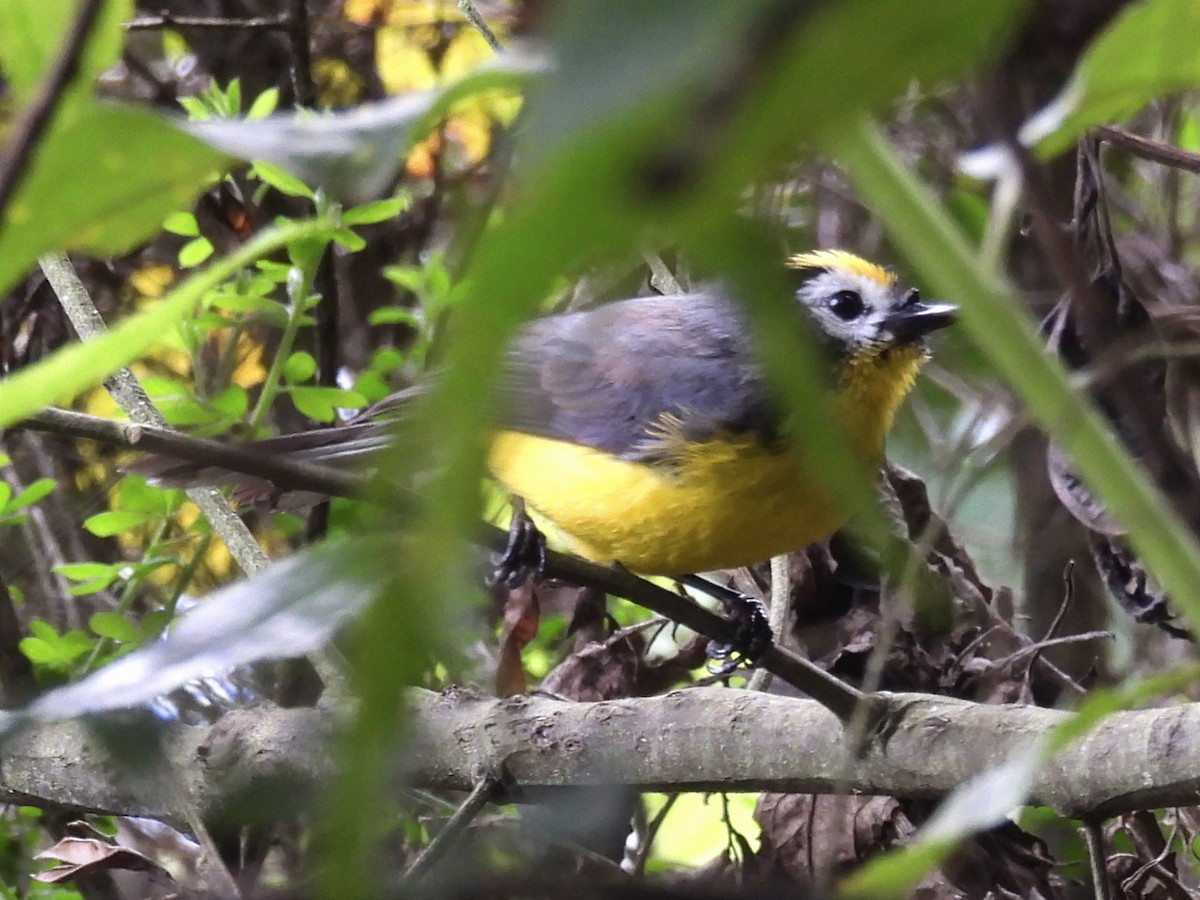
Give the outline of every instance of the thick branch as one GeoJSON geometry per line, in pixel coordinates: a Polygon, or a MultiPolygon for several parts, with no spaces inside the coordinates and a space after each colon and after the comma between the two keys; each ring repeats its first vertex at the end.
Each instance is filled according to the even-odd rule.
{"type": "MultiPolygon", "coordinates": [[[[408,781],[420,787],[470,789],[483,777],[496,776],[513,799],[524,799],[564,785],[620,784],[649,790],[829,792],[834,790],[917,798],[937,798],[1043,737],[1069,714],[1036,707],[991,706],[924,695],[894,695],[887,730],[867,746],[863,758],[846,762],[842,728],[835,716],[816,702],[730,689],[694,688],[659,697],[596,703],[575,703],[539,697],[491,698],[456,690],[441,695],[414,689],[409,695],[415,736],[399,757],[408,781]]],[[[1195,804],[1200,797],[1200,703],[1117,714],[1047,764],[1035,780],[1031,801],[1078,814],[1107,815],[1138,809],[1195,804]]],[[[294,799],[328,780],[333,764],[327,740],[330,711],[257,709],[232,713],[210,728],[175,726],[163,741],[171,766],[182,774],[201,813],[209,818],[225,806],[235,791],[274,789],[273,803],[256,804],[277,815],[280,798],[294,799]]],[[[0,792],[6,800],[178,820],[179,813],[136,765],[124,769],[109,762],[101,741],[77,721],[37,727],[5,743],[0,759],[0,792]]]]}

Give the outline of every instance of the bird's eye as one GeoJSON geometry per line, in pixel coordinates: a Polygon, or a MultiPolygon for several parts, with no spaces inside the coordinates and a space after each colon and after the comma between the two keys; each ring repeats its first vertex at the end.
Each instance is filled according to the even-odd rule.
{"type": "Polygon", "coordinates": [[[860,294],[851,290],[841,290],[829,297],[828,307],[837,317],[845,321],[849,321],[857,318],[864,312],[865,306],[860,294]]]}

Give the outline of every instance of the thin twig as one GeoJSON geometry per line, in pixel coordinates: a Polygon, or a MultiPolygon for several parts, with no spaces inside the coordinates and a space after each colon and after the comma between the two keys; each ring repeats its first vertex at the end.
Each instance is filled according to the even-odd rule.
{"type": "Polygon", "coordinates": [[[661,293],[668,295],[681,294],[685,292],[680,282],[666,264],[659,254],[648,251],[642,254],[645,261],[651,272],[650,285],[661,293]]]}
{"type": "Polygon", "coordinates": [[[370,484],[370,479],[358,474],[339,471],[330,467],[297,462],[282,456],[271,456],[243,448],[237,444],[226,444],[149,426],[144,426],[58,409],[46,409],[32,416],[18,426],[60,435],[93,440],[142,452],[157,453],[200,465],[219,467],[271,482],[283,491],[296,490],[310,491],[344,497],[360,497],[370,484]]]}
{"type": "MultiPolygon", "coordinates": [[[[60,574],[59,567],[69,562],[87,558],[87,552],[75,529],[63,527],[61,523],[72,520],[78,509],[68,507],[56,490],[39,503],[25,508],[25,521],[20,523],[22,539],[37,560],[29,573],[37,582],[36,589],[45,605],[44,612],[53,614],[55,627],[83,628],[82,605],[69,595],[70,581],[60,574]]],[[[40,434],[25,433],[19,445],[0,441],[0,453],[15,446],[32,460],[33,474],[59,483],[64,472],[52,464],[52,456],[40,434]]],[[[15,496],[25,487],[15,467],[9,465],[0,474],[15,496]]],[[[97,604],[115,608],[116,599],[106,589],[96,593],[97,604]]]]}
{"type": "Polygon", "coordinates": [[[1064,591],[1062,601],[1053,619],[1043,635],[1042,641],[1037,644],[1033,655],[1026,670],[1026,680],[1031,677],[1033,667],[1040,656],[1042,648],[1047,647],[1061,625],[1074,600],[1076,590],[1075,581],[1075,563],[1073,559],[1068,561],[1063,571],[1064,591]]]}
{"type": "MultiPolygon", "coordinates": [[[[311,61],[309,44],[308,12],[305,0],[289,0],[289,12],[286,16],[288,41],[291,59],[291,76],[295,106],[310,107],[315,104],[316,97],[311,72],[311,61]]],[[[326,253],[331,252],[327,246],[326,253]]]]}
{"type": "Polygon", "coordinates": [[[1156,142],[1115,126],[1099,126],[1092,131],[1095,136],[1116,146],[1135,156],[1173,168],[1200,174],[1200,154],[1186,151],[1160,142],[1156,142]]]}
{"type": "MultiPolygon", "coordinates": [[[[787,554],[773,557],[770,562],[771,583],[769,617],[769,622],[773,638],[777,643],[781,640],[788,622],[791,581],[787,554]]],[[[765,691],[769,689],[772,676],[770,672],[764,669],[757,669],[746,686],[750,690],[765,691]]]]}
{"type": "MultiPolygon", "coordinates": [[[[1178,818],[1172,825],[1172,831],[1153,858],[1141,865],[1136,871],[1121,882],[1120,889],[1131,895],[1138,890],[1150,874],[1154,874],[1162,886],[1171,897],[1181,900],[1192,900],[1193,896],[1178,882],[1178,874],[1165,864],[1171,854],[1180,829],[1178,818]]],[[[1152,826],[1157,828],[1157,819],[1152,826]]],[[[1152,846],[1147,850],[1154,851],[1152,846]]],[[[1145,844],[1142,840],[1137,844],[1145,844]]]]}
{"type": "Polygon", "coordinates": [[[460,11],[482,36],[492,49],[498,53],[502,52],[502,47],[498,39],[479,12],[472,0],[458,0],[458,7],[460,11]]]}
{"type": "Polygon", "coordinates": [[[82,0],[79,9],[63,43],[43,81],[37,95],[11,131],[0,152],[0,233],[4,226],[6,209],[23,176],[37,144],[49,126],[59,102],[77,73],[80,56],[104,5],[104,0],[82,0]]]}
{"type": "Polygon", "coordinates": [[[125,23],[124,28],[129,31],[151,30],[177,27],[237,30],[279,30],[289,26],[290,16],[286,13],[271,17],[232,18],[212,17],[177,16],[165,11],[158,15],[140,17],[125,23]]]}
{"type": "Polygon", "coordinates": [[[644,874],[645,864],[657,835],[665,821],[667,816],[680,797],[679,793],[671,793],[666,796],[663,806],[646,826],[644,839],[640,841],[631,861],[634,875],[640,875],[644,874]]]}
{"type": "MultiPolygon", "coordinates": [[[[729,644],[736,637],[737,625],[694,603],[644,579],[618,568],[595,564],[566,554],[548,551],[545,574],[578,584],[594,586],[627,599],[673,620],[710,639],[729,644]]],[[[802,691],[825,706],[845,723],[862,703],[868,709],[867,720],[872,721],[879,710],[868,695],[839,680],[805,658],[774,644],[757,661],[758,665],[802,691]]],[[[475,539],[499,553],[507,543],[507,533],[490,526],[487,531],[477,534],[475,539]]]]}
{"type": "Polygon", "coordinates": [[[1086,631],[1041,641],[1019,649],[993,663],[994,668],[1012,664],[1026,656],[1032,654],[1037,658],[1042,650],[1053,647],[1102,640],[1113,640],[1114,636],[1111,631],[1103,630],[1086,631]]]}
{"type": "Polygon", "coordinates": [[[1105,853],[1102,830],[1098,820],[1091,818],[1084,820],[1082,829],[1088,854],[1094,900],[1112,900],[1111,887],[1108,879],[1105,853]]]}
{"type": "Polygon", "coordinates": [[[451,847],[453,840],[469,825],[482,809],[495,795],[500,785],[499,780],[489,775],[480,780],[463,803],[450,818],[441,830],[422,851],[404,873],[400,881],[400,893],[405,893],[405,888],[410,887],[433,867],[436,863],[451,847]]]}
{"type": "MultiPolygon", "coordinates": [[[[244,572],[252,574],[262,571],[269,565],[269,559],[245,524],[234,512],[219,491],[211,487],[198,487],[187,490],[188,496],[201,510],[244,572]]],[[[47,255],[40,260],[42,269],[81,340],[95,339],[108,329],[67,257],[59,255],[47,255]]],[[[130,370],[122,368],[105,382],[109,392],[134,423],[166,429],[168,425],[130,370]]]]}

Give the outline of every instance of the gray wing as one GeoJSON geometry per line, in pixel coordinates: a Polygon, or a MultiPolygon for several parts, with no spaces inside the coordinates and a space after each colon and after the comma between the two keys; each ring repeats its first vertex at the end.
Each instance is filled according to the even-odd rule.
{"type": "Polygon", "coordinates": [[[710,293],[667,297],[649,297],[617,302],[594,310],[541,319],[528,325],[509,349],[499,388],[506,428],[592,447],[629,459],[651,460],[664,457],[663,432],[666,428],[690,441],[703,441],[722,431],[761,434],[768,442],[777,439],[777,422],[740,313],[732,303],[710,293]]]}

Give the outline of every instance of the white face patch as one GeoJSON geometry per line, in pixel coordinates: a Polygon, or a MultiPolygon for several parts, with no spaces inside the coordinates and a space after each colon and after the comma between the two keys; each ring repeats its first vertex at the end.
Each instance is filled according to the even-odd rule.
{"type": "Polygon", "coordinates": [[[893,344],[894,339],[884,324],[887,317],[903,303],[903,290],[894,284],[886,285],[864,273],[832,268],[823,270],[803,282],[796,295],[810,312],[820,327],[835,343],[852,348],[893,344]]]}

